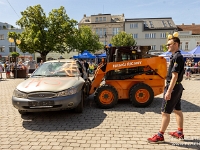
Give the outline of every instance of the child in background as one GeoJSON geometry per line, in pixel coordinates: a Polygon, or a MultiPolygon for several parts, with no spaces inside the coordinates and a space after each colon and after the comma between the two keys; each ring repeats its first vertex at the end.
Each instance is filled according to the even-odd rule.
{"type": "Polygon", "coordinates": [[[186,75],[186,81],[187,79],[190,80],[191,74],[191,70],[190,66],[191,68],[191,63],[187,63],[186,66],[186,71],[185,69],[186,75]]]}

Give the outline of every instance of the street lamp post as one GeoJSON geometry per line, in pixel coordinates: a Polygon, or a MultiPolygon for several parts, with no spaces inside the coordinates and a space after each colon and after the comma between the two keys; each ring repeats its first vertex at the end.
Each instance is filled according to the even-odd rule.
{"type": "MultiPolygon", "coordinates": [[[[20,40],[15,37],[13,38],[9,38],[9,42],[11,43],[11,46],[14,41],[14,52],[16,52],[16,47],[17,43],[18,45],[22,42],[20,40]]],[[[16,55],[14,56],[15,64],[15,76],[13,76],[17,78],[17,64],[16,55]]]]}

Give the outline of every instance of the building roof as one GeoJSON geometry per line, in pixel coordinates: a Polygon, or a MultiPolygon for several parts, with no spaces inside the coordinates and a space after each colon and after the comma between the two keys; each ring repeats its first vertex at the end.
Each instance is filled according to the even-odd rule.
{"type": "Polygon", "coordinates": [[[160,18],[137,18],[129,19],[125,19],[125,22],[140,22],[140,21],[144,22],[145,28],[146,30],[151,29],[151,30],[154,29],[175,29],[177,28],[171,17],[164,17],[160,18]]]}
{"type": "Polygon", "coordinates": [[[120,15],[116,15],[106,14],[100,14],[96,15],[86,16],[84,13],[84,16],[79,23],[84,23],[85,24],[90,23],[88,24],[95,23],[108,23],[113,22],[111,23],[116,22],[124,22],[124,14],[120,15]],[[91,20],[92,17],[97,17],[97,16],[101,17],[102,16],[111,16],[111,20],[101,21],[96,22],[92,22],[92,18],[91,20]]]}
{"type": "Polygon", "coordinates": [[[183,25],[177,25],[178,31],[192,31],[192,35],[199,35],[200,33],[200,25],[195,25],[194,23],[191,25],[187,25],[181,24],[183,25]]]}

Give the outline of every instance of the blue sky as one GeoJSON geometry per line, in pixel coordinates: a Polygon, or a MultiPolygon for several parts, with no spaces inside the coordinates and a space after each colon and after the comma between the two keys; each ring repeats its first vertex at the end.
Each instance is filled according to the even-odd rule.
{"type": "Polygon", "coordinates": [[[88,15],[86,16],[95,15],[101,13],[116,15],[120,15],[124,12],[125,18],[149,18],[168,17],[172,17],[172,18],[176,25],[185,24],[190,24],[194,23],[196,24],[200,24],[200,0],[173,0],[169,1],[165,0],[110,0],[53,0],[0,0],[0,22],[5,22],[16,26],[15,22],[21,18],[21,14],[20,12],[24,11],[27,7],[32,6],[36,6],[34,5],[40,4],[46,13],[47,16],[52,9],[56,9],[62,6],[64,6],[69,17],[74,19],[78,21],[78,22],[82,19],[84,14],[88,15]]]}

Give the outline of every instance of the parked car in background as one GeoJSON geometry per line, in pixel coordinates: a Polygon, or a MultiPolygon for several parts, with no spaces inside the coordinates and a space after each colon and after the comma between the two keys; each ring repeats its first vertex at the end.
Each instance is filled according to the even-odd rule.
{"type": "Polygon", "coordinates": [[[45,62],[26,80],[19,84],[13,92],[12,101],[13,106],[18,110],[20,114],[24,114],[28,112],[54,111],[69,109],[73,109],[80,114],[83,110],[83,104],[84,98],[88,96],[90,88],[91,81],[90,81],[84,68],[78,60],[68,59],[61,59],[59,60],[54,60],[45,62]]]}

